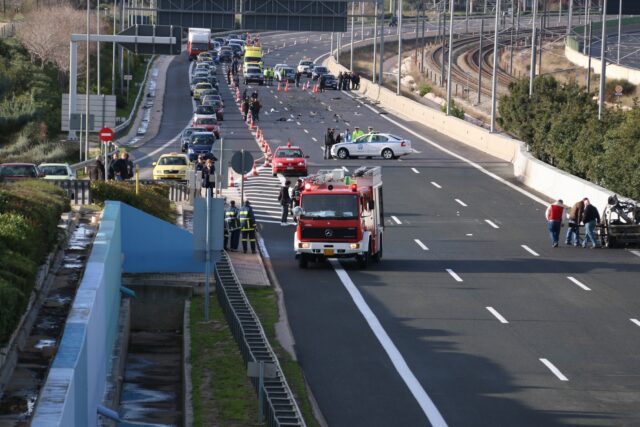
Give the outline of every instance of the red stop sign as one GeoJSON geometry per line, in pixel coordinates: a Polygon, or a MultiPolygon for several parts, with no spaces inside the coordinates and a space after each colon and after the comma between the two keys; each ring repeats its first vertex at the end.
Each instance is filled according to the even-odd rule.
{"type": "Polygon", "coordinates": [[[100,129],[99,134],[100,139],[104,142],[109,142],[113,140],[114,133],[112,129],[110,128],[105,128],[107,127],[100,129]]]}

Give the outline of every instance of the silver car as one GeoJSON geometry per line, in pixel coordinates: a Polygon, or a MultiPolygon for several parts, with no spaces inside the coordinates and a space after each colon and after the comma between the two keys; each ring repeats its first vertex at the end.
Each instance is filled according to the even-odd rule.
{"type": "Polygon", "coordinates": [[[385,159],[392,159],[413,153],[411,146],[411,141],[391,134],[383,133],[369,133],[359,137],[354,141],[335,144],[331,147],[331,155],[340,159],[345,159],[353,157],[375,157],[380,156],[385,159]]]}

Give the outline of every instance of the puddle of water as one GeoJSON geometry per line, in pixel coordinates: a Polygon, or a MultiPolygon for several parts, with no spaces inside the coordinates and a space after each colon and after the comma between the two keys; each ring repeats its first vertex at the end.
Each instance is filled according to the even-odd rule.
{"type": "Polygon", "coordinates": [[[94,231],[89,224],[79,223],[76,229],[75,229],[70,237],[68,244],[68,250],[78,251],[82,251],[86,249],[91,243],[95,232],[94,231]]]}

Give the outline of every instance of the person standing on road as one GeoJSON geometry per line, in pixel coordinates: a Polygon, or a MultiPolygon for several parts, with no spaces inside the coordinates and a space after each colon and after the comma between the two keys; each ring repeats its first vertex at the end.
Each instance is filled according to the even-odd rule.
{"type": "Polygon", "coordinates": [[[600,222],[600,215],[596,207],[591,204],[588,198],[584,198],[583,201],[584,205],[584,209],[582,215],[582,221],[585,227],[585,238],[583,241],[582,246],[586,248],[587,246],[587,242],[591,241],[593,249],[598,247],[595,237],[595,228],[598,222],[600,222]]]}
{"type": "Polygon", "coordinates": [[[296,71],[295,76],[295,86],[298,87],[300,86],[301,74],[299,71],[296,71]]]}
{"type": "Polygon", "coordinates": [[[324,92],[325,91],[325,87],[326,79],[324,75],[321,75],[319,78],[319,88],[320,92],[324,92]]]}
{"type": "Polygon", "coordinates": [[[249,100],[248,98],[244,98],[244,99],[241,106],[241,111],[243,116],[243,120],[246,121],[249,110],[250,105],[249,104],[249,100]]]}
{"type": "Polygon", "coordinates": [[[342,90],[343,80],[343,73],[341,72],[339,72],[337,78],[337,90],[342,90]]]}
{"type": "Polygon", "coordinates": [[[281,226],[286,226],[288,219],[288,215],[291,203],[291,198],[289,192],[291,183],[288,179],[282,187],[281,186],[280,192],[278,196],[278,200],[282,208],[281,222],[281,226]]]}
{"type": "Polygon", "coordinates": [[[251,104],[251,111],[253,119],[255,122],[259,122],[259,114],[261,109],[261,105],[260,101],[256,98],[255,97],[253,101],[251,104]]]}
{"type": "Polygon", "coordinates": [[[227,79],[227,83],[230,87],[231,83],[231,68],[229,67],[228,66],[226,74],[227,79]]]}
{"type": "Polygon", "coordinates": [[[213,191],[215,187],[215,168],[212,158],[208,158],[202,170],[202,188],[205,192],[206,197],[213,197],[213,191]]]}
{"type": "Polygon", "coordinates": [[[134,177],[135,168],[133,163],[129,158],[129,154],[128,152],[124,152],[122,156],[124,159],[126,166],[126,178],[124,179],[130,179],[134,177]]]}
{"type": "Polygon", "coordinates": [[[362,131],[357,125],[354,129],[354,130],[352,133],[351,139],[354,143],[356,140],[356,139],[363,135],[364,135],[364,131],[362,131]]]}
{"type": "Polygon", "coordinates": [[[565,240],[565,245],[573,245],[577,247],[581,244],[580,237],[580,223],[582,216],[584,208],[584,203],[582,199],[573,205],[570,209],[567,215],[568,223],[568,227],[565,240]]]}
{"type": "Polygon", "coordinates": [[[233,252],[237,250],[239,242],[239,234],[240,232],[238,220],[239,209],[235,206],[235,202],[233,199],[225,210],[225,224],[228,234],[228,238],[224,242],[225,250],[229,250],[233,252]]]}
{"type": "Polygon", "coordinates": [[[269,72],[268,68],[264,68],[263,73],[263,77],[264,83],[265,85],[269,85],[268,76],[269,78],[269,72]]]}
{"type": "Polygon", "coordinates": [[[349,129],[347,128],[344,133],[343,138],[344,141],[347,142],[351,142],[352,138],[352,135],[349,129]]]}
{"type": "Polygon", "coordinates": [[[343,86],[343,90],[348,91],[350,90],[351,83],[352,77],[352,73],[350,72],[348,73],[347,73],[344,79],[343,86]]]}
{"type": "Polygon", "coordinates": [[[333,144],[334,141],[333,132],[331,128],[327,128],[327,131],[325,135],[324,142],[324,158],[325,160],[329,158],[330,154],[330,149],[333,144]]]}
{"type": "Polygon", "coordinates": [[[239,214],[239,220],[241,229],[243,252],[247,254],[247,248],[249,242],[250,244],[252,253],[256,254],[256,243],[255,228],[256,230],[255,216],[249,200],[246,200],[244,204],[240,209],[239,214]]]}
{"type": "Polygon", "coordinates": [[[563,201],[560,199],[550,205],[549,205],[545,213],[545,216],[547,220],[547,225],[550,235],[552,242],[552,247],[558,247],[559,235],[562,224],[562,220],[564,211],[563,201]]]}

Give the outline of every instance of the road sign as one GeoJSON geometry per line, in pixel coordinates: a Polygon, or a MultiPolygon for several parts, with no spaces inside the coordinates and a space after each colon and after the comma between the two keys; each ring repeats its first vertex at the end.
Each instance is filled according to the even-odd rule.
{"type": "Polygon", "coordinates": [[[177,55],[181,53],[182,39],[182,27],[171,25],[144,25],[136,24],[126,29],[118,34],[120,36],[135,36],[136,38],[130,42],[119,42],[119,45],[137,54],[162,54],[177,55]],[[165,43],[160,41],[161,38],[172,37],[175,39],[175,43],[165,43]],[[151,37],[149,41],[143,42],[144,39],[151,37]]]}
{"type": "Polygon", "coordinates": [[[616,95],[617,94],[621,95],[623,91],[623,87],[621,85],[616,85],[615,88],[616,95]]]}
{"type": "Polygon", "coordinates": [[[114,132],[111,128],[103,127],[105,128],[100,129],[99,134],[100,139],[104,142],[109,142],[113,140],[114,132]]]}
{"type": "MultiPolygon", "coordinates": [[[[277,377],[277,372],[276,365],[273,363],[262,362],[263,364],[263,378],[273,378],[277,377]]],[[[247,365],[247,377],[258,378],[260,375],[260,362],[254,362],[250,361],[247,365]]]]}
{"type": "Polygon", "coordinates": [[[232,168],[236,173],[240,174],[244,174],[248,173],[252,170],[254,159],[250,152],[246,151],[236,151],[233,155],[231,160],[231,164],[232,168]]]}
{"type": "Polygon", "coordinates": [[[123,75],[125,76],[123,77],[125,81],[131,81],[132,79],[132,75],[128,74],[127,75],[123,75]]]}
{"type": "MultiPolygon", "coordinates": [[[[82,130],[86,130],[86,120],[85,122],[86,114],[80,114],[74,113],[76,114],[71,114],[70,121],[68,122],[67,129],[72,130],[78,131],[82,130]]],[[[94,127],[95,117],[93,114],[89,114],[89,132],[93,131],[94,127]]],[[[64,125],[63,126],[63,130],[65,130],[64,125]]]]}

